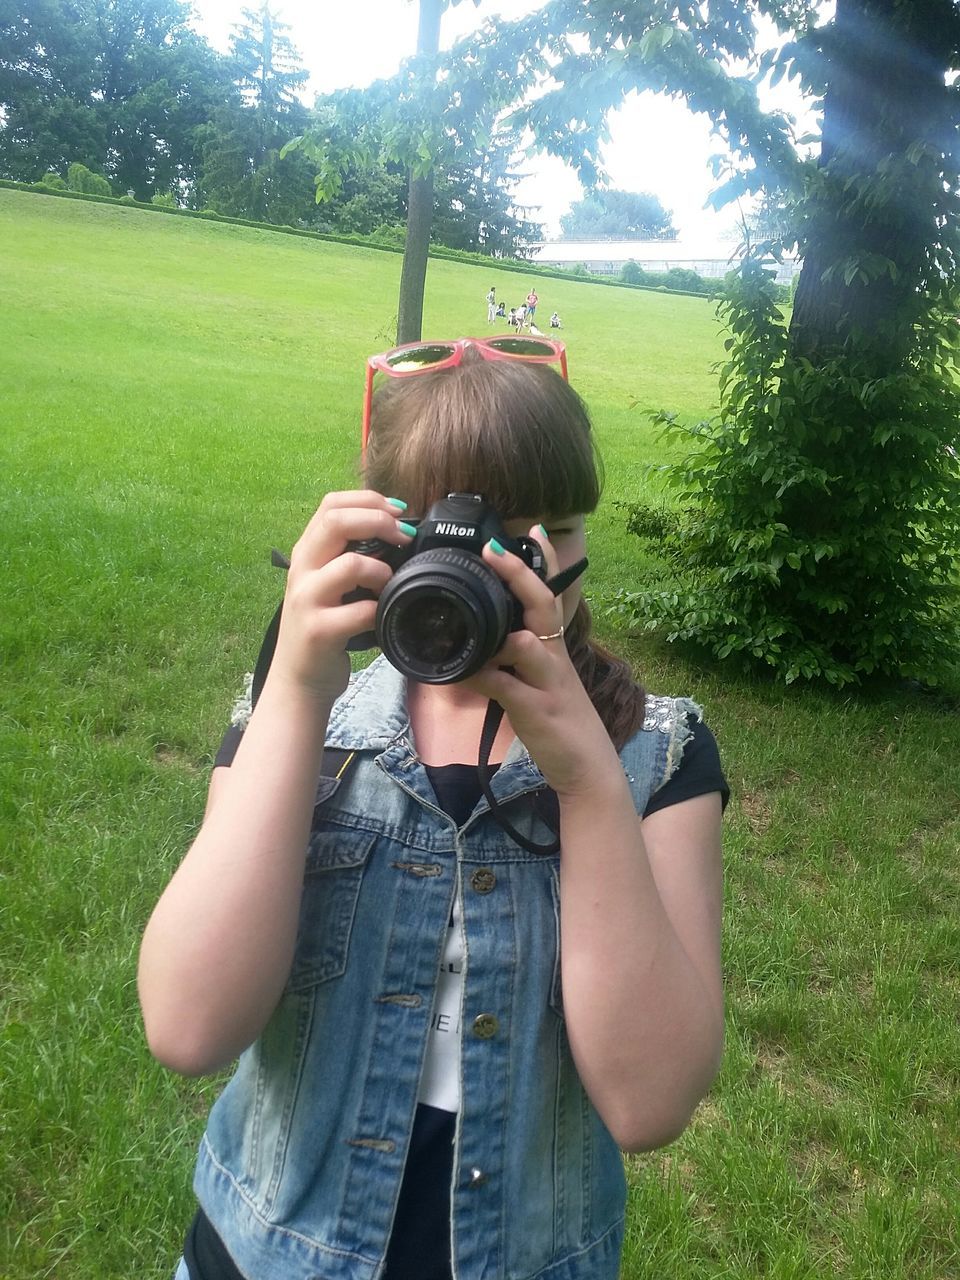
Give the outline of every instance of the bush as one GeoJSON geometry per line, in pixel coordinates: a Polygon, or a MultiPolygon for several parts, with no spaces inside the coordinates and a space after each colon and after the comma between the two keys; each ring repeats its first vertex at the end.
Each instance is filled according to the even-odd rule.
{"type": "Polygon", "coordinates": [[[909,676],[934,684],[958,663],[960,472],[957,455],[960,390],[937,350],[879,378],[845,355],[814,364],[792,357],[780,307],[780,290],[759,265],[748,262],[730,284],[721,309],[731,335],[725,343],[730,358],[721,371],[719,419],[685,428],[667,413],[655,417],[669,435],[687,442],[687,457],[658,469],[679,496],[683,511],[674,523],[639,504],[631,510],[630,528],[675,568],[670,589],[621,594],[613,609],[648,629],[666,629],[668,640],[694,640],[722,659],[734,654],[766,664],[785,681],[822,678],[841,687],[870,675],[909,676]]]}
{"type": "Polygon", "coordinates": [[[155,193],[151,198],[150,203],[155,206],[165,208],[175,208],[179,207],[178,202],[171,192],[164,192],[160,193],[155,193]]]}
{"type": "Polygon", "coordinates": [[[84,194],[111,196],[113,192],[109,182],[102,176],[94,173],[81,163],[73,161],[68,168],[66,187],[70,190],[84,194]]]}
{"type": "Polygon", "coordinates": [[[679,290],[700,291],[704,284],[703,278],[694,270],[687,268],[671,268],[665,274],[663,282],[667,287],[679,290]]]}
{"type": "Polygon", "coordinates": [[[43,176],[36,185],[45,188],[55,190],[67,190],[67,184],[61,175],[55,170],[49,170],[43,176]]]}
{"type": "Polygon", "coordinates": [[[372,233],[370,238],[377,243],[384,244],[403,249],[406,241],[406,227],[401,224],[385,224],[376,228],[372,233]]]}
{"type": "Polygon", "coordinates": [[[719,292],[718,282],[706,279],[690,268],[671,268],[665,271],[649,271],[642,268],[633,259],[623,265],[617,278],[621,283],[636,287],[641,287],[663,292],[667,291],[701,295],[712,297],[719,292]]]}

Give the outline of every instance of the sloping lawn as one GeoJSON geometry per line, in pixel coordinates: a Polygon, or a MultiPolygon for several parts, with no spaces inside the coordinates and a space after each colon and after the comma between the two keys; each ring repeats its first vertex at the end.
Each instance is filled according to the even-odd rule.
{"type": "MultiPolygon", "coordinates": [[[[151,1062],[142,1039],[134,982],[137,941],[150,909],[200,820],[209,766],[240,680],[283,586],[268,549],[289,548],[325,490],[355,482],[364,356],[392,345],[400,257],[265,232],[0,190],[0,516],[4,533],[0,627],[0,825],[4,1023],[0,1051],[0,1275],[13,1280],[169,1277],[190,1212],[193,1154],[219,1081],[179,1081],[151,1062]]],[[[615,631],[601,610],[616,588],[663,569],[640,558],[616,505],[649,485],[642,468],[665,457],[642,407],[675,409],[690,421],[713,412],[721,336],[707,301],[542,278],[542,309],[563,315],[572,379],[590,404],[607,464],[607,498],[591,521],[590,589],[602,631],[630,656],[650,689],[696,696],[718,735],[734,794],[726,819],[728,1046],[722,1077],[685,1136],[666,1151],[628,1160],[632,1191],[624,1277],[937,1280],[960,1274],[960,1102],[960,721],[956,701],[892,687],[852,693],[783,689],[615,631]]],[[[484,295],[492,282],[509,307],[529,289],[527,276],[432,261],[423,330],[430,338],[486,331],[484,295]]]]}

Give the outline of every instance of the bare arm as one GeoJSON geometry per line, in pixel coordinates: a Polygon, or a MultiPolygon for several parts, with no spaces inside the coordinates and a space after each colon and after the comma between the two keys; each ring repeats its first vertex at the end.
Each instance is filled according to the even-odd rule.
{"type": "Polygon", "coordinates": [[[259,1034],[279,1000],[291,966],[296,936],[308,834],[329,709],[270,686],[269,680],[231,768],[214,770],[202,829],[156,906],[144,935],[140,954],[139,989],[148,1041],[155,1056],[173,1070],[192,1075],[219,1069],[246,1048],[259,1034]]]}
{"type": "MultiPolygon", "coordinates": [[[[559,621],[558,604],[545,585],[516,558],[484,550],[484,557],[523,602],[525,630],[512,633],[495,661],[471,682],[503,705],[513,727],[560,798],[561,840],[560,870],[563,1005],[569,1041],[583,1084],[614,1137],[627,1150],[642,1150],[666,1144],[681,1132],[715,1075],[722,1050],[720,796],[715,792],[660,810],[641,823],[617,754],[559,639],[553,639],[559,621]]],[[[546,547],[551,573],[557,563],[552,547],[546,547]]]]}
{"type": "Polygon", "coordinates": [[[403,543],[410,539],[398,526],[396,509],[377,493],[328,494],[294,549],[275,655],[264,688],[231,768],[214,770],[204,822],[193,845],[161,897],[146,928],[140,952],[139,990],[148,1042],[157,1059],[185,1075],[217,1070],[257,1038],[278,1003],[290,970],[296,939],[306,849],[329,711],[348,679],[347,639],[373,626],[375,599],[342,604],[343,594],[360,585],[378,594],[391,574],[381,561],[344,551],[350,540],[377,537],[403,543]]]}
{"type": "Polygon", "coordinates": [[[561,908],[563,997],[568,1036],[584,1086],[622,1148],[641,1151],[666,1144],[682,1131],[718,1071],[723,1039],[723,1002],[720,957],[721,879],[719,794],[713,792],[658,811],[640,825],[630,799],[593,789],[561,802],[561,908]]]}

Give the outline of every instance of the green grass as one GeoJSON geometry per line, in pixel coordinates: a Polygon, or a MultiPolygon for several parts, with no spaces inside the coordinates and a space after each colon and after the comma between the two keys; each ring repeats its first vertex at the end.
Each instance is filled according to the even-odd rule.
{"type": "MultiPolygon", "coordinates": [[[[181,1082],[152,1063],[143,1044],[134,986],[136,948],[146,916],[199,821],[212,750],[283,582],[267,561],[270,546],[288,548],[325,490],[354,482],[364,355],[392,344],[399,257],[242,229],[0,190],[0,517],[5,536],[0,624],[0,856],[4,1025],[0,1047],[0,1275],[8,1280],[168,1277],[191,1209],[192,1158],[217,1081],[181,1082]]],[[[721,1078],[687,1133],[667,1151],[628,1161],[632,1188],[624,1278],[746,1277],[946,1280],[959,1270],[960,867],[960,721],[952,704],[895,688],[853,694],[774,687],[605,625],[651,689],[697,696],[717,733],[735,794],[726,818],[728,1046],[721,1078]]],[[[712,411],[721,338],[706,301],[543,280],[543,307],[563,315],[573,380],[589,402],[607,461],[608,495],[590,523],[594,603],[660,569],[640,559],[615,504],[648,486],[642,467],[665,456],[639,406],[672,408],[691,421],[712,411]]],[[[509,306],[527,290],[525,277],[444,262],[430,263],[424,330],[428,337],[485,331],[484,295],[492,282],[509,306]]]]}

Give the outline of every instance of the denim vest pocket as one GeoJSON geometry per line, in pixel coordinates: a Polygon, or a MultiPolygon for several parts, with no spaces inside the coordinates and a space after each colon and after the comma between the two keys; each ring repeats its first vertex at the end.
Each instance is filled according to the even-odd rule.
{"type": "Polygon", "coordinates": [[[377,836],[367,833],[344,830],[315,831],[311,836],[306,861],[297,939],[293,963],[287,985],[287,992],[301,992],[344,973],[365,864],[377,836]]]}

